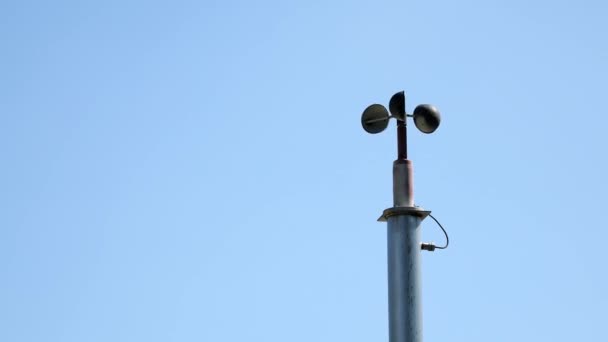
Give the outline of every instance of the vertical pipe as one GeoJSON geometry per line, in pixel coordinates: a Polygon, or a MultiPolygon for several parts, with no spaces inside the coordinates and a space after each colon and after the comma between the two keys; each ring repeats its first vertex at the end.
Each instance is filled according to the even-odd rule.
{"type": "MultiPolygon", "coordinates": [[[[407,214],[401,214],[388,217],[387,240],[388,274],[389,342],[422,342],[422,316],[420,290],[420,262],[419,258],[420,248],[420,228],[421,219],[415,215],[407,214]]],[[[410,160],[404,159],[405,147],[400,139],[399,146],[398,158],[393,164],[393,207],[414,207],[413,188],[413,168],[410,160]]],[[[404,138],[405,127],[398,126],[399,137],[404,138]]]]}
{"type": "Polygon", "coordinates": [[[413,165],[411,161],[398,159],[394,161],[393,166],[393,207],[414,207],[413,184],[413,165]]]}
{"type": "Polygon", "coordinates": [[[388,254],[388,278],[389,288],[388,292],[389,308],[389,342],[422,342],[422,312],[421,308],[419,259],[420,251],[420,218],[412,215],[396,215],[388,218],[387,250],[388,254]]]}

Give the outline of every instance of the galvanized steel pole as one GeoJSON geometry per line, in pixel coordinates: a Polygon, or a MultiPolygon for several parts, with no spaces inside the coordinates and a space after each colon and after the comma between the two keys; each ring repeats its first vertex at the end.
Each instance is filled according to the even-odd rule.
{"type": "Polygon", "coordinates": [[[393,207],[385,210],[379,221],[387,221],[388,291],[389,329],[389,342],[422,342],[422,317],[420,285],[420,255],[421,251],[420,232],[420,223],[430,212],[414,206],[413,187],[413,173],[412,162],[407,159],[406,130],[405,121],[398,121],[398,157],[393,164],[393,207]]]}

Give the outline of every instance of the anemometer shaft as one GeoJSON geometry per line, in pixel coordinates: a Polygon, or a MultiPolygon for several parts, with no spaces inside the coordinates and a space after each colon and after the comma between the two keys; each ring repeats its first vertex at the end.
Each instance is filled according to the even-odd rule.
{"type": "MultiPolygon", "coordinates": [[[[388,217],[387,242],[388,270],[389,342],[422,342],[422,317],[420,287],[420,225],[423,218],[409,213],[403,213],[388,217]]],[[[414,207],[413,188],[413,169],[411,160],[398,158],[393,165],[393,207],[414,207]]]]}
{"type": "Polygon", "coordinates": [[[407,158],[407,135],[406,124],[405,120],[403,121],[398,120],[397,123],[397,137],[398,155],[397,159],[400,160],[406,160],[407,158]]]}

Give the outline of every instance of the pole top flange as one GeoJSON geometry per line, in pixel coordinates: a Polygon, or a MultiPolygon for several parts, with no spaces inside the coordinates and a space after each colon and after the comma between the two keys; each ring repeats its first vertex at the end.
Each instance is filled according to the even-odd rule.
{"type": "Polygon", "coordinates": [[[404,215],[415,216],[421,218],[422,221],[432,212],[424,209],[422,207],[418,207],[393,207],[385,209],[382,214],[377,221],[380,222],[386,222],[389,217],[393,216],[404,215]]]}

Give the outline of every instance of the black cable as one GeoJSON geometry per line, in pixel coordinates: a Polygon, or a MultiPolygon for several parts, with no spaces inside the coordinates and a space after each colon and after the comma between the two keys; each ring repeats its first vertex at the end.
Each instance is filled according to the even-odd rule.
{"type": "Polygon", "coordinates": [[[446,242],[445,246],[441,247],[437,246],[435,246],[435,248],[440,249],[445,249],[448,247],[449,243],[449,239],[448,235],[446,231],[439,222],[438,220],[434,218],[431,214],[428,215],[436,222],[443,232],[446,238],[446,242]]]}

